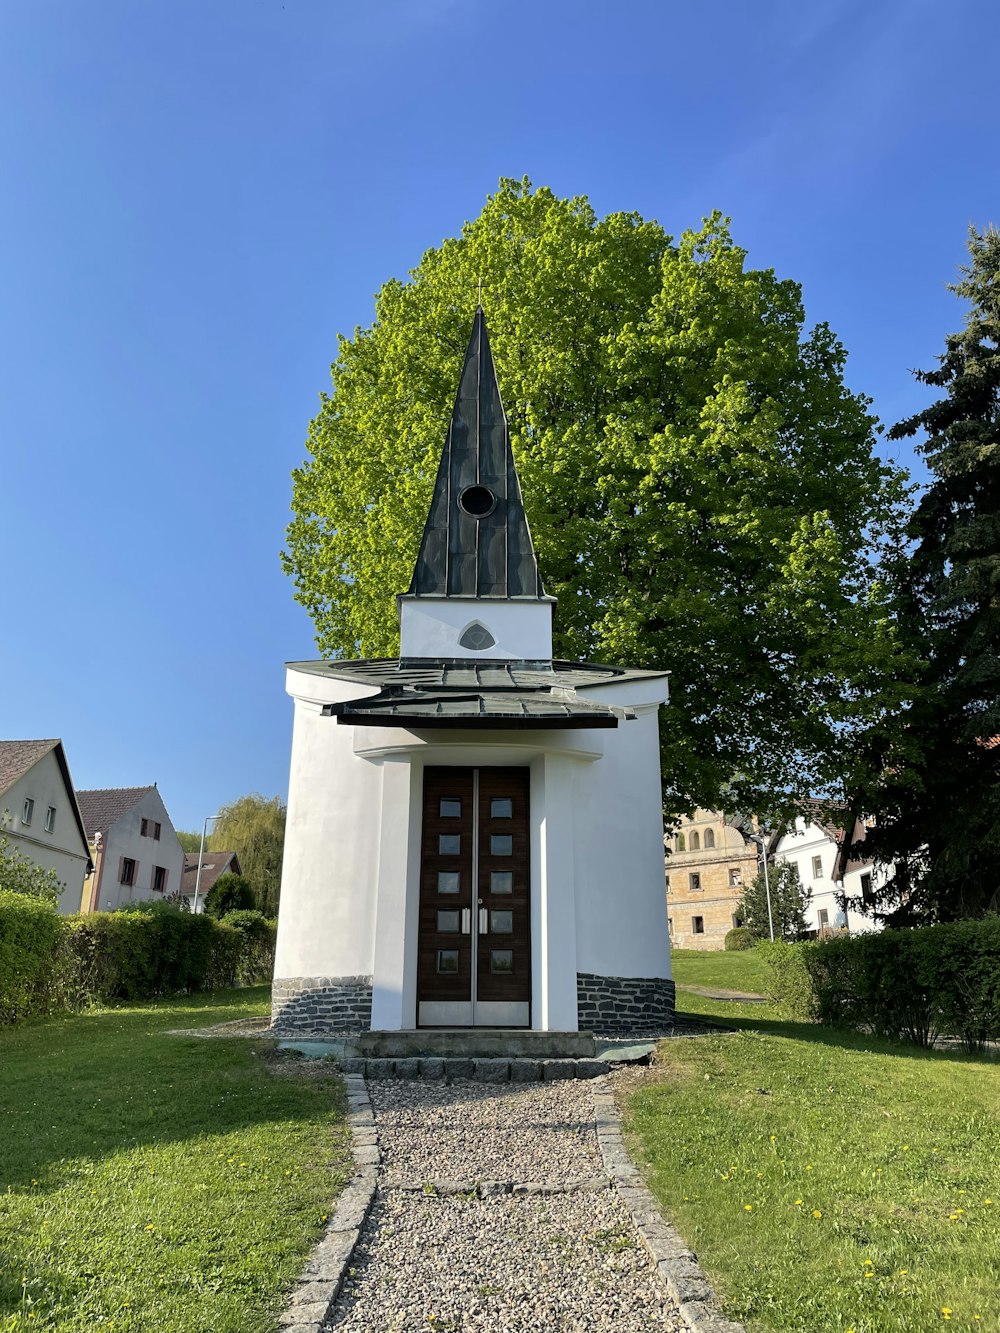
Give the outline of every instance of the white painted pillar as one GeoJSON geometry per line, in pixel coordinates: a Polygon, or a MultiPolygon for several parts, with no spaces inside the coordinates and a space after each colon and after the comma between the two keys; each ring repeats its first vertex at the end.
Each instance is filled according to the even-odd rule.
{"type": "Polygon", "coordinates": [[[386,757],[383,762],[374,942],[372,1013],[372,1030],[399,1030],[414,1023],[407,1011],[404,980],[411,969],[407,967],[406,933],[407,925],[407,890],[411,811],[411,774],[409,756],[386,757]]]}
{"type": "Polygon", "coordinates": [[[533,983],[532,1027],[549,1031],[577,1031],[577,1014],[574,803],[575,761],[567,756],[548,752],[531,765],[532,859],[533,898],[532,903],[533,983]]]}

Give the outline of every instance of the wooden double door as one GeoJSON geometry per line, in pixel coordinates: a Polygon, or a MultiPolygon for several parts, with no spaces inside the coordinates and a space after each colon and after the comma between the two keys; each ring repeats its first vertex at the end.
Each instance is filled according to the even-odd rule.
{"type": "Polygon", "coordinates": [[[525,768],[428,767],[424,772],[420,891],[417,1020],[419,1026],[458,1027],[530,1027],[531,965],[529,823],[529,770],[525,768]]]}

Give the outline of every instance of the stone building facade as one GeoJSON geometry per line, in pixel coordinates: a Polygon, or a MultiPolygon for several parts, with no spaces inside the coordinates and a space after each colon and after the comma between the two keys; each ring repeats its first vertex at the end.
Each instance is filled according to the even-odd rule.
{"type": "Polygon", "coordinates": [[[698,809],[690,819],[684,818],[673,837],[666,839],[666,877],[669,931],[672,947],[705,950],[722,950],[728,930],[739,924],[738,909],[744,886],[752,880],[758,869],[758,848],[732,820],[720,812],[698,809]]]}

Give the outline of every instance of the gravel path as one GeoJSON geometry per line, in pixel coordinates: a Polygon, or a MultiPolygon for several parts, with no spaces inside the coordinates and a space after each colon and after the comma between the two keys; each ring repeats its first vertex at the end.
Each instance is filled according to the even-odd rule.
{"type": "Polygon", "coordinates": [[[434,1330],[587,1333],[613,1329],[628,1333],[676,1333],[685,1326],[656,1278],[653,1262],[603,1169],[597,1143],[592,1088],[588,1081],[510,1085],[385,1081],[369,1083],[382,1162],[379,1190],[341,1292],[324,1327],[330,1333],[430,1333],[434,1330]]]}

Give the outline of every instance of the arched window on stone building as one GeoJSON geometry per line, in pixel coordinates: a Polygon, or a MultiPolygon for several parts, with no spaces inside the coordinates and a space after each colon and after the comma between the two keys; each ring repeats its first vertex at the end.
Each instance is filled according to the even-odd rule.
{"type": "Polygon", "coordinates": [[[700,850],[700,841],[699,834],[696,830],[691,832],[690,839],[690,850],[695,851],[700,850]]]}
{"type": "Polygon", "coordinates": [[[715,835],[713,830],[709,828],[705,830],[704,837],[704,845],[706,849],[714,849],[715,845],[715,835]]]}
{"type": "Polygon", "coordinates": [[[676,840],[676,850],[678,853],[682,853],[686,851],[685,836],[683,833],[678,833],[676,840]]]}

